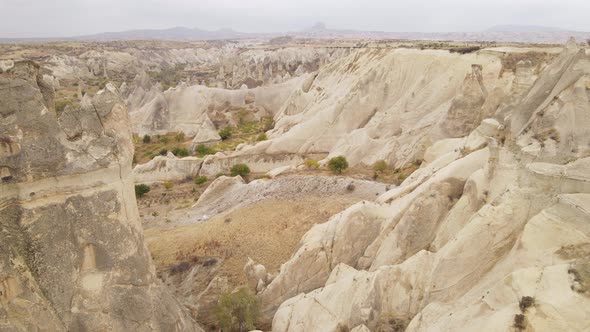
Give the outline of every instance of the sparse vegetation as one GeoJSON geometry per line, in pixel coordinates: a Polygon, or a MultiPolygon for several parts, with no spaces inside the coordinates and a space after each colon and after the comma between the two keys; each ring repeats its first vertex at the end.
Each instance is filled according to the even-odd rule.
{"type": "Polygon", "coordinates": [[[176,134],[174,138],[175,138],[176,142],[183,142],[185,139],[185,135],[182,131],[181,133],[176,134]]]}
{"type": "Polygon", "coordinates": [[[408,324],[410,320],[405,318],[396,317],[395,315],[391,314],[383,314],[378,321],[374,331],[381,332],[401,332],[405,331],[408,324]]]}
{"type": "Polygon", "coordinates": [[[304,166],[308,169],[315,169],[319,168],[319,164],[317,160],[313,159],[308,159],[304,161],[304,166]]]}
{"type": "Polygon", "coordinates": [[[73,107],[74,105],[73,101],[70,99],[61,99],[55,101],[55,109],[58,114],[64,111],[67,106],[73,107]]]}
{"type": "Polygon", "coordinates": [[[233,166],[232,166],[230,172],[231,170],[231,176],[239,176],[243,177],[247,176],[250,172],[250,170],[248,166],[244,164],[237,164],[233,166]]]}
{"type": "Polygon", "coordinates": [[[255,329],[255,323],[259,316],[259,304],[255,295],[246,287],[242,287],[234,292],[220,296],[217,307],[216,314],[220,327],[222,331],[241,332],[249,331],[255,329]]]}
{"type": "Polygon", "coordinates": [[[150,187],[148,185],[144,184],[137,184],[139,185],[135,185],[135,191],[136,197],[140,198],[142,197],[150,191],[150,187]]]}
{"type": "Polygon", "coordinates": [[[343,156],[336,156],[338,157],[331,158],[328,163],[328,167],[333,173],[337,174],[341,174],[343,170],[346,170],[349,166],[347,161],[345,157],[343,156]]]}
{"type": "Polygon", "coordinates": [[[162,148],[159,152],[159,155],[163,156],[167,155],[168,151],[166,148],[162,148]]]}
{"type": "Polygon", "coordinates": [[[527,296],[523,296],[519,302],[519,307],[521,311],[521,312],[525,313],[525,312],[527,309],[535,304],[535,300],[533,297],[527,296]]]}
{"type": "Polygon", "coordinates": [[[516,314],[514,317],[514,323],[513,325],[516,329],[521,330],[525,330],[527,325],[527,323],[526,318],[524,314],[516,314]]]}
{"type": "Polygon", "coordinates": [[[220,136],[222,140],[226,140],[230,138],[232,135],[232,131],[231,127],[225,127],[219,131],[219,136],[220,136]]]}
{"type": "Polygon", "coordinates": [[[267,135],[265,133],[261,133],[257,136],[256,141],[264,141],[268,139],[267,135]]]}
{"type": "Polygon", "coordinates": [[[378,172],[381,173],[388,169],[388,164],[383,160],[378,160],[380,161],[375,162],[372,167],[375,172],[378,172]]]}
{"type": "Polygon", "coordinates": [[[189,153],[187,149],[185,148],[175,147],[172,151],[173,154],[178,157],[185,157],[189,155],[189,153]]]}
{"type": "Polygon", "coordinates": [[[163,185],[166,190],[169,190],[173,188],[174,186],[174,184],[170,182],[169,183],[168,181],[163,184],[163,185]]]}
{"type": "Polygon", "coordinates": [[[452,48],[448,51],[451,53],[467,54],[470,53],[480,50],[482,48],[479,46],[470,46],[466,47],[460,47],[452,48]]]}
{"type": "Polygon", "coordinates": [[[144,135],[142,140],[144,144],[145,142],[146,144],[151,142],[151,137],[148,135],[144,135]]]}
{"type": "Polygon", "coordinates": [[[203,144],[199,144],[195,149],[196,154],[201,158],[207,155],[211,155],[216,153],[216,151],[214,149],[203,144]]]}
{"type": "Polygon", "coordinates": [[[195,182],[196,185],[200,185],[206,183],[208,180],[209,179],[205,176],[200,176],[196,178],[194,182],[195,182]]]}

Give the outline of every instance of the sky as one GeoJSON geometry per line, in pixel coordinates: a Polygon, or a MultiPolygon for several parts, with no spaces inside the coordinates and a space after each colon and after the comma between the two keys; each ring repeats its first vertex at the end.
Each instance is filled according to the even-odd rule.
{"type": "Polygon", "coordinates": [[[136,29],[160,29],[181,26],[211,30],[222,28],[230,28],[244,32],[285,32],[301,30],[318,22],[324,22],[328,28],[398,32],[435,32],[480,31],[496,25],[535,25],[555,27],[571,30],[590,31],[590,0],[371,0],[0,0],[0,38],[55,37],[64,37],[136,29]]]}

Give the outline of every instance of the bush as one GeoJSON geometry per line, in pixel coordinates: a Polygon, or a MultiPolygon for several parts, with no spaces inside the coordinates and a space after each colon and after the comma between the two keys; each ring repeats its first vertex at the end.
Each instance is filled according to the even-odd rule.
{"type": "Polygon", "coordinates": [[[172,151],[173,154],[178,157],[185,157],[189,155],[188,149],[184,148],[175,147],[172,151]]]}
{"type": "Polygon", "coordinates": [[[205,176],[200,176],[196,178],[194,182],[195,182],[196,185],[200,185],[208,181],[208,178],[205,176]]]}
{"type": "Polygon", "coordinates": [[[148,185],[142,184],[138,184],[140,185],[135,185],[135,191],[136,197],[138,197],[140,198],[150,191],[150,187],[148,185]]]}
{"type": "Polygon", "coordinates": [[[328,163],[328,167],[332,172],[337,174],[341,174],[343,170],[347,169],[349,165],[345,157],[343,156],[336,156],[338,157],[331,158],[328,163]]]}
{"type": "Polygon", "coordinates": [[[232,133],[232,131],[230,127],[225,127],[219,131],[219,135],[223,141],[231,137],[232,133]]]}
{"type": "Polygon", "coordinates": [[[317,160],[312,159],[308,159],[304,161],[304,166],[308,169],[315,169],[319,168],[319,164],[317,160]]]}
{"type": "Polygon", "coordinates": [[[199,157],[203,157],[207,155],[215,154],[215,150],[203,144],[199,144],[195,149],[195,151],[199,157]]]}
{"type": "Polygon", "coordinates": [[[262,133],[258,135],[256,139],[256,141],[264,141],[268,139],[267,135],[264,133],[262,133]]]}
{"type": "Polygon", "coordinates": [[[373,170],[376,172],[384,172],[388,167],[387,163],[383,160],[379,160],[373,164],[373,170]]]}
{"type": "Polygon", "coordinates": [[[151,141],[151,137],[148,135],[144,135],[143,139],[143,143],[150,143],[151,141]]]}
{"type": "Polygon", "coordinates": [[[64,111],[67,106],[73,107],[73,102],[69,99],[62,99],[55,101],[55,107],[56,111],[58,114],[64,111]]]}
{"type": "Polygon", "coordinates": [[[170,182],[166,181],[168,182],[163,183],[165,184],[163,185],[166,190],[170,190],[171,189],[174,187],[174,184],[170,182]]]}
{"type": "Polygon", "coordinates": [[[250,170],[248,166],[244,164],[237,164],[231,167],[231,176],[235,176],[239,175],[243,177],[249,174],[250,172],[250,170]]]}
{"type": "Polygon", "coordinates": [[[216,314],[220,327],[222,331],[247,331],[255,329],[255,323],[259,316],[259,304],[256,296],[251,293],[248,288],[242,287],[235,292],[228,294],[221,295],[218,302],[216,310],[216,314]]]}
{"type": "Polygon", "coordinates": [[[163,156],[167,155],[168,151],[166,148],[162,148],[159,152],[159,155],[163,156]]]}
{"type": "Polygon", "coordinates": [[[183,142],[185,138],[185,134],[181,132],[181,133],[176,134],[175,136],[175,140],[178,142],[183,142]]]}

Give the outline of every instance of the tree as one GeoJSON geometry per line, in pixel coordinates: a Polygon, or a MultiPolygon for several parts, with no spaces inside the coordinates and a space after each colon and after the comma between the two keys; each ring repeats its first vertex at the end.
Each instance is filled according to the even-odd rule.
{"type": "Polygon", "coordinates": [[[216,313],[217,318],[222,331],[243,332],[253,330],[255,329],[255,322],[257,321],[259,314],[259,304],[256,296],[252,294],[248,288],[243,287],[232,293],[221,295],[218,302],[216,313]]]}
{"type": "Polygon", "coordinates": [[[249,174],[250,172],[250,170],[248,166],[244,164],[237,164],[231,167],[231,176],[235,176],[239,175],[243,177],[249,174]]]}
{"type": "Polygon", "coordinates": [[[150,187],[148,185],[144,184],[138,184],[140,185],[135,185],[135,191],[136,197],[138,197],[140,198],[150,191],[150,187]]]}
{"type": "Polygon", "coordinates": [[[349,165],[345,157],[343,156],[336,156],[338,157],[331,158],[328,163],[328,167],[332,172],[337,174],[341,174],[343,170],[347,169],[349,165]]]}
{"type": "Polygon", "coordinates": [[[232,133],[231,127],[225,127],[219,131],[219,135],[223,141],[231,137],[232,133]]]}

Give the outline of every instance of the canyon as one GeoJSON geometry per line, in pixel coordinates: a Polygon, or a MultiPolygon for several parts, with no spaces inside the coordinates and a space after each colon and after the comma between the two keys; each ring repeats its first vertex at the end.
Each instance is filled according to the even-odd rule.
{"type": "Polygon", "coordinates": [[[226,41],[150,41],[62,42],[43,44],[0,44],[0,331],[136,331],[231,331],[220,313],[227,298],[245,289],[254,308],[248,329],[284,331],[588,331],[590,321],[590,50],[572,38],[564,45],[325,38],[256,38],[226,41]],[[333,169],[333,159],[345,156],[346,168],[333,169]]]}

